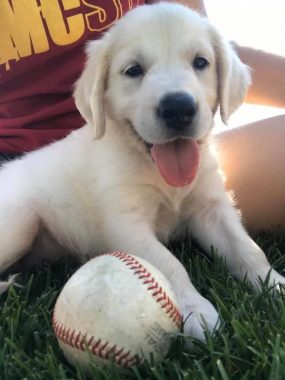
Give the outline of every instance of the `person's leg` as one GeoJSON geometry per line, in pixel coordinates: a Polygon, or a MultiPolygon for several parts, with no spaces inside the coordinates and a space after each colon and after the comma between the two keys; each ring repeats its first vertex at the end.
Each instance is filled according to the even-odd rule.
{"type": "Polygon", "coordinates": [[[274,228],[285,228],[285,115],[275,117],[257,122],[235,129],[225,131],[216,135],[215,139],[221,164],[226,177],[226,189],[233,190],[236,196],[237,206],[242,212],[243,218],[247,227],[255,230],[266,230],[274,228]]]}

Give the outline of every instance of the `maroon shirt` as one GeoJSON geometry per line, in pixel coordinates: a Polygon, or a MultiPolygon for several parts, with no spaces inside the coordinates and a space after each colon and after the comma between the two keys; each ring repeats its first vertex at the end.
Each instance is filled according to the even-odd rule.
{"type": "Polygon", "coordinates": [[[84,122],[76,109],[72,96],[73,85],[82,70],[85,61],[84,50],[85,41],[97,38],[128,10],[144,2],[144,0],[0,0],[0,152],[14,154],[29,151],[66,136],[69,132],[82,126],[84,122]]]}

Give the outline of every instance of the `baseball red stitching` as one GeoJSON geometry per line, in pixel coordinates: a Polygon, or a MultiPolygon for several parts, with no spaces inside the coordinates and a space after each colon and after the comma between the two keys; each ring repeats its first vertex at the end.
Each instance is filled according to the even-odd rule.
{"type": "MultiPolygon", "coordinates": [[[[55,319],[55,309],[52,318],[52,323],[55,333],[59,340],[68,345],[82,351],[86,351],[86,346],[91,353],[104,359],[113,359],[118,365],[122,365],[128,367],[133,365],[142,363],[143,359],[138,354],[132,355],[131,351],[127,351],[122,347],[117,347],[117,345],[110,345],[108,341],[104,342],[100,339],[95,340],[95,337],[87,334],[84,335],[74,329],[71,329],[65,326],[55,319]]],[[[132,256],[122,252],[117,251],[117,252],[106,253],[105,255],[116,257],[127,265],[143,284],[147,286],[147,290],[152,292],[152,296],[177,327],[180,328],[182,323],[182,316],[169,297],[163,289],[142,264],[132,256]]]]}
{"type": "Polygon", "coordinates": [[[106,253],[107,256],[112,256],[116,257],[123,262],[132,270],[139,280],[142,280],[143,285],[146,285],[148,290],[152,292],[151,294],[153,298],[155,298],[157,303],[159,303],[161,307],[164,311],[178,328],[180,329],[182,322],[182,316],[179,311],[175,306],[170,298],[154,278],[141,263],[132,256],[128,254],[119,251],[115,251],[117,252],[106,253]]]}
{"type": "Polygon", "coordinates": [[[108,341],[104,342],[100,339],[95,339],[95,337],[87,334],[84,335],[74,329],[71,329],[65,326],[55,319],[55,312],[54,310],[52,319],[52,323],[56,336],[60,340],[64,343],[72,347],[82,351],[86,351],[86,348],[94,355],[104,359],[113,359],[115,363],[119,365],[128,367],[134,365],[139,364],[143,362],[143,358],[139,357],[137,354],[133,355],[131,351],[127,351],[122,347],[117,347],[117,345],[110,345],[108,341]]]}

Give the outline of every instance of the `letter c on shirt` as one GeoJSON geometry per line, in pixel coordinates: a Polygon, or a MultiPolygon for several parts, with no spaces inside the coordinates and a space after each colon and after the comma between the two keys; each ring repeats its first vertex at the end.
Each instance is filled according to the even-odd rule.
{"type": "MultiPolygon", "coordinates": [[[[64,13],[61,9],[58,0],[42,0],[41,3],[42,14],[46,22],[51,38],[55,44],[61,46],[68,45],[79,40],[84,33],[85,29],[84,17],[81,13],[71,16],[64,17],[64,13]]],[[[66,11],[80,7],[80,0],[62,0],[62,4],[65,12],[66,11]]]]}

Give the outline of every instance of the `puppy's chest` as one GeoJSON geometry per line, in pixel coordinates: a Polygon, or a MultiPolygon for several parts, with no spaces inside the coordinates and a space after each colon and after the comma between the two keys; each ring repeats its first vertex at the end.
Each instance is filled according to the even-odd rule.
{"type": "Polygon", "coordinates": [[[178,190],[170,195],[161,197],[161,201],[157,211],[155,222],[155,230],[157,235],[160,240],[165,241],[169,240],[174,234],[182,233],[188,227],[189,221],[189,217],[191,205],[189,191],[178,190]]]}

